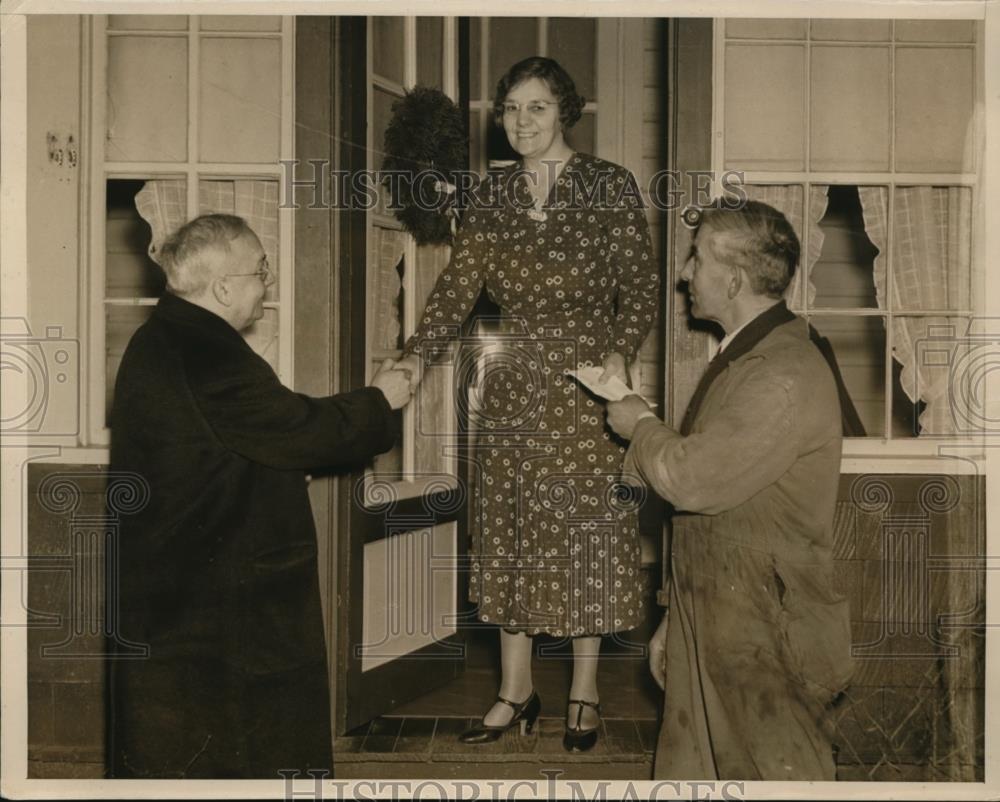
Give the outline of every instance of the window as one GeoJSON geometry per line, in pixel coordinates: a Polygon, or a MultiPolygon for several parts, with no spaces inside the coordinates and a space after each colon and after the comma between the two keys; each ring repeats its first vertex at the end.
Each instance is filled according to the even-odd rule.
{"type": "MultiPolygon", "coordinates": [[[[389,192],[377,191],[377,205],[367,213],[367,380],[371,378],[385,358],[398,359],[405,341],[412,334],[436,280],[448,262],[450,247],[439,245],[418,246],[389,208],[389,192]]],[[[383,167],[383,138],[392,116],[392,104],[414,85],[437,88],[457,101],[457,23],[455,18],[374,16],[368,19],[368,171],[378,171],[383,167]]],[[[439,492],[456,484],[456,458],[447,445],[452,442],[456,426],[452,368],[447,360],[427,369],[411,403],[397,414],[402,417],[401,436],[391,450],[376,457],[366,480],[366,503],[376,504],[391,484],[396,498],[406,498],[426,492],[439,492]]]]}
{"type": "Polygon", "coordinates": [[[156,260],[157,248],[171,231],[191,217],[208,212],[232,213],[245,217],[260,238],[276,277],[265,298],[265,315],[245,335],[254,349],[268,360],[287,384],[291,382],[291,306],[292,236],[290,210],[278,209],[280,159],[292,158],[292,19],[272,16],[211,16],[114,15],[92,18],[90,193],[89,201],[91,333],[89,355],[89,435],[92,445],[108,443],[107,419],[115,378],[124,348],[137,327],[148,318],[166,284],[156,260]]]}
{"type": "Polygon", "coordinates": [[[555,58],[573,78],[577,90],[587,101],[581,120],[568,132],[567,139],[574,149],[601,156],[597,148],[598,90],[598,20],[594,18],[534,18],[482,17],[470,19],[470,168],[483,174],[492,163],[503,163],[518,158],[510,147],[502,129],[493,124],[493,98],[499,79],[510,66],[527,57],[539,55],[555,58]]]}
{"type": "Polygon", "coordinates": [[[727,20],[716,25],[716,75],[724,76],[715,98],[713,166],[718,174],[726,170],[743,171],[748,197],[766,202],[784,212],[800,236],[803,256],[800,271],[785,298],[833,343],[847,386],[869,436],[891,441],[954,435],[962,430],[950,400],[947,363],[927,357],[936,343],[960,341],[974,312],[975,285],[973,221],[978,202],[979,138],[978,29],[973,21],[909,20],[727,20]]]}

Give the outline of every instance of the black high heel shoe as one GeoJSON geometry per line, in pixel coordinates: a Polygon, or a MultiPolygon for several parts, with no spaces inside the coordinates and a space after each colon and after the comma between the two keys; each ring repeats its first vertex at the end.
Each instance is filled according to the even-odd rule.
{"type": "Polygon", "coordinates": [[[540,698],[535,690],[527,699],[520,703],[515,703],[498,696],[496,701],[508,705],[514,711],[511,719],[506,725],[487,725],[484,720],[478,725],[460,735],[459,740],[464,743],[473,744],[487,743],[495,741],[505,732],[519,723],[522,736],[531,733],[540,711],[540,698]]]}
{"type": "Polygon", "coordinates": [[[598,738],[598,730],[600,726],[600,704],[578,699],[569,699],[568,705],[578,704],[578,713],[575,726],[570,726],[568,713],[563,741],[564,748],[568,751],[573,752],[589,751],[596,743],[598,738]],[[580,728],[584,706],[594,709],[599,718],[597,726],[587,729],[580,728]]]}

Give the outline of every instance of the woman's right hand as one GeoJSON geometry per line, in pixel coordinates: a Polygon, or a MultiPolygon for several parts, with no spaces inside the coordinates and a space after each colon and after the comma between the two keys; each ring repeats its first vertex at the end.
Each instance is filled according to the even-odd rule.
{"type": "Polygon", "coordinates": [[[399,370],[397,365],[390,359],[385,359],[372,379],[371,386],[381,391],[392,410],[399,410],[409,402],[413,393],[407,374],[399,370]]]}
{"type": "Polygon", "coordinates": [[[410,383],[411,390],[415,390],[422,378],[422,359],[417,354],[410,354],[410,355],[398,361],[395,365],[396,369],[403,370],[407,372],[410,383]]]}
{"type": "Polygon", "coordinates": [[[649,665],[652,675],[662,690],[665,686],[665,654],[669,609],[664,614],[662,619],[649,644],[649,665]]]}

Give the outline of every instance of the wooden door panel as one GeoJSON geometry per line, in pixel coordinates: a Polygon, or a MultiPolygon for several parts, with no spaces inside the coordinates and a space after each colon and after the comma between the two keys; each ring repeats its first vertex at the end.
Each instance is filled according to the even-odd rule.
{"type": "MultiPolygon", "coordinates": [[[[402,435],[393,449],[342,483],[337,594],[338,629],[336,730],[341,734],[456,677],[464,669],[464,648],[458,628],[457,613],[464,590],[460,571],[466,546],[466,507],[456,474],[457,461],[452,453],[458,440],[450,365],[430,371],[410,406],[398,417],[402,435]]],[[[344,387],[365,385],[384,358],[397,359],[438,273],[448,261],[446,247],[418,247],[381,203],[374,209],[340,210],[342,323],[341,341],[344,387]]],[[[436,37],[418,28],[417,19],[383,20],[374,30],[370,18],[339,19],[340,74],[341,167],[349,171],[378,170],[382,165],[382,139],[392,98],[397,98],[434,59],[419,58],[414,49],[436,37]],[[371,52],[376,40],[401,38],[404,52],[387,60],[371,52]]],[[[447,65],[455,66],[454,20],[440,26],[452,55],[442,54],[442,75],[447,65]]],[[[446,77],[444,89],[454,96],[455,80],[446,77]]]]}

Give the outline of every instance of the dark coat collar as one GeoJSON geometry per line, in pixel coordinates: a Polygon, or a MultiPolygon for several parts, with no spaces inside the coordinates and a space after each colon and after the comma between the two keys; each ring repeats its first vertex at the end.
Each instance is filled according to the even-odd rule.
{"type": "Polygon", "coordinates": [[[161,297],[154,310],[155,315],[171,325],[198,329],[201,336],[208,336],[229,342],[233,344],[240,343],[249,348],[242,335],[220,316],[202,307],[166,291],[161,297]]]}
{"type": "MultiPolygon", "coordinates": [[[[680,433],[686,436],[691,432],[696,416],[713,381],[728,365],[748,353],[776,328],[799,318],[787,308],[785,301],[781,300],[748,323],[733,339],[725,350],[720,353],[712,360],[697,387],[681,423],[680,433]]],[[[841,411],[843,436],[861,437],[867,434],[846,387],[830,342],[809,325],[808,330],[809,339],[818,349],[831,370],[836,385],[841,411]]]]}
{"type": "Polygon", "coordinates": [[[777,327],[796,319],[795,315],[789,311],[783,299],[760,314],[744,327],[733,339],[725,350],[715,356],[700,380],[683,419],[680,431],[682,435],[690,434],[692,426],[706,394],[715,378],[731,363],[749,352],[777,327]]]}

